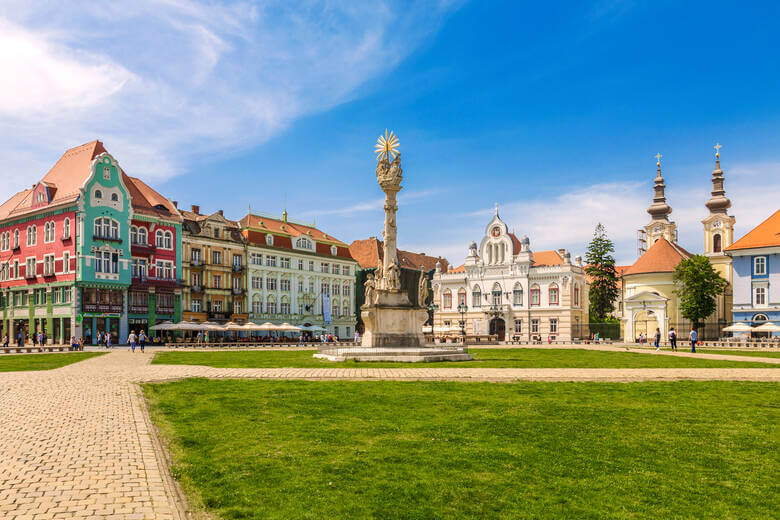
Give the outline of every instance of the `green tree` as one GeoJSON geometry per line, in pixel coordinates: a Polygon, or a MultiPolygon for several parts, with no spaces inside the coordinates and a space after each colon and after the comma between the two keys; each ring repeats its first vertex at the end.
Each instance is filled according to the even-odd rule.
{"type": "Polygon", "coordinates": [[[716,309],[716,297],[724,292],[727,283],[712,266],[708,259],[702,255],[696,255],[688,259],[683,260],[676,266],[674,280],[677,286],[675,292],[679,297],[679,303],[682,316],[692,322],[697,329],[701,321],[713,313],[716,309]]]}
{"type": "Polygon", "coordinates": [[[595,229],[593,238],[589,244],[586,253],[586,264],[585,271],[590,279],[589,299],[590,307],[590,320],[596,322],[605,322],[614,310],[615,301],[619,295],[618,282],[618,277],[615,267],[615,260],[611,253],[615,251],[613,242],[607,237],[605,228],[600,222],[595,229]]]}

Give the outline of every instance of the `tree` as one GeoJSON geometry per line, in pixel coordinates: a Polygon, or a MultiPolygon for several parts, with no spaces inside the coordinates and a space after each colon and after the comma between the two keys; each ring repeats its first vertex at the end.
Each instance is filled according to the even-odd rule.
{"type": "Polygon", "coordinates": [[[606,321],[614,309],[614,304],[619,294],[618,283],[618,277],[615,267],[615,260],[611,253],[615,251],[613,242],[607,237],[605,228],[600,222],[595,229],[593,238],[589,244],[586,253],[586,264],[585,271],[590,279],[589,299],[591,321],[606,321]]]}
{"type": "Polygon", "coordinates": [[[716,297],[724,292],[728,282],[722,278],[712,266],[708,259],[702,255],[696,255],[688,259],[683,260],[676,266],[674,280],[677,286],[675,292],[680,298],[679,304],[682,316],[692,322],[695,328],[699,328],[699,323],[713,313],[716,309],[716,297]]]}

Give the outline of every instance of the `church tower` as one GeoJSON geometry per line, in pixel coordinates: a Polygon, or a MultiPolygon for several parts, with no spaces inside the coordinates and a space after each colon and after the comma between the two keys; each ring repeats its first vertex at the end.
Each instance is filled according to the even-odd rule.
{"type": "Polygon", "coordinates": [[[660,159],[662,154],[657,154],[657,173],[654,183],[654,192],[653,203],[648,207],[647,211],[651,216],[651,222],[644,227],[648,248],[660,238],[664,238],[668,241],[673,243],[677,241],[677,232],[676,223],[669,220],[668,215],[672,212],[672,208],[667,204],[665,196],[665,184],[661,172],[660,159]]]}
{"type": "Polygon", "coordinates": [[[714,269],[729,283],[723,295],[719,296],[716,310],[718,321],[722,323],[731,321],[732,296],[732,259],[724,254],[724,249],[734,242],[734,232],[735,218],[727,214],[732,202],[725,195],[723,171],[720,166],[719,155],[720,144],[715,144],[715,157],[716,161],[715,168],[712,173],[712,183],[713,187],[710,199],[706,201],[705,205],[709,211],[708,216],[702,220],[704,235],[704,255],[708,257],[714,269]]]}

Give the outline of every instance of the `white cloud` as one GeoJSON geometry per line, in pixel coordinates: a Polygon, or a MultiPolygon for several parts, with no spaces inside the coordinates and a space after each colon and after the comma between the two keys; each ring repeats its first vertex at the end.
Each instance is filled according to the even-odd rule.
{"type": "Polygon", "coordinates": [[[64,149],[97,138],[102,139],[127,170],[152,181],[185,172],[195,159],[211,153],[256,145],[270,138],[299,117],[330,108],[355,96],[360,85],[390,70],[438,29],[450,5],[440,2],[343,2],[289,1],[216,3],[203,0],[139,0],[129,3],[97,3],[78,0],[33,3],[9,0],[0,4],[0,65],[4,73],[0,80],[0,135],[5,147],[0,163],[6,182],[0,189],[0,199],[39,178],[64,149]]]}

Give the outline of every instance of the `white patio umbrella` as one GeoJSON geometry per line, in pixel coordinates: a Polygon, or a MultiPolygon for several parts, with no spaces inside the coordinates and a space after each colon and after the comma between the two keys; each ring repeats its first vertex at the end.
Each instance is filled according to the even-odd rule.
{"type": "Polygon", "coordinates": [[[241,325],[237,323],[231,321],[229,322],[228,322],[224,325],[222,330],[231,331],[245,331],[246,329],[241,325]]]}
{"type": "Polygon", "coordinates": [[[727,332],[751,332],[755,329],[743,322],[738,322],[734,324],[726,327],[721,330],[727,332]]]}
{"type": "Polygon", "coordinates": [[[199,324],[201,328],[200,330],[215,331],[223,331],[225,330],[222,325],[219,324],[215,322],[207,321],[199,324]]]}
{"type": "Polygon", "coordinates": [[[251,322],[249,322],[241,326],[243,331],[260,331],[264,330],[261,325],[251,322]]]}
{"type": "Polygon", "coordinates": [[[191,331],[200,330],[202,329],[201,324],[195,322],[187,321],[182,320],[182,321],[172,325],[169,330],[191,331]]]}
{"type": "Polygon", "coordinates": [[[766,322],[756,327],[752,328],[752,331],[759,332],[780,332],[780,327],[771,322],[766,322]]]}
{"type": "Polygon", "coordinates": [[[170,321],[166,321],[154,325],[150,327],[149,326],[149,330],[171,330],[176,326],[170,321]]]}
{"type": "Polygon", "coordinates": [[[277,329],[282,331],[289,332],[299,332],[302,330],[300,327],[292,325],[286,322],[281,324],[277,329]]]}
{"type": "Polygon", "coordinates": [[[278,330],[279,330],[278,326],[273,324],[269,322],[266,322],[261,325],[259,325],[257,330],[269,331],[278,330]]]}

